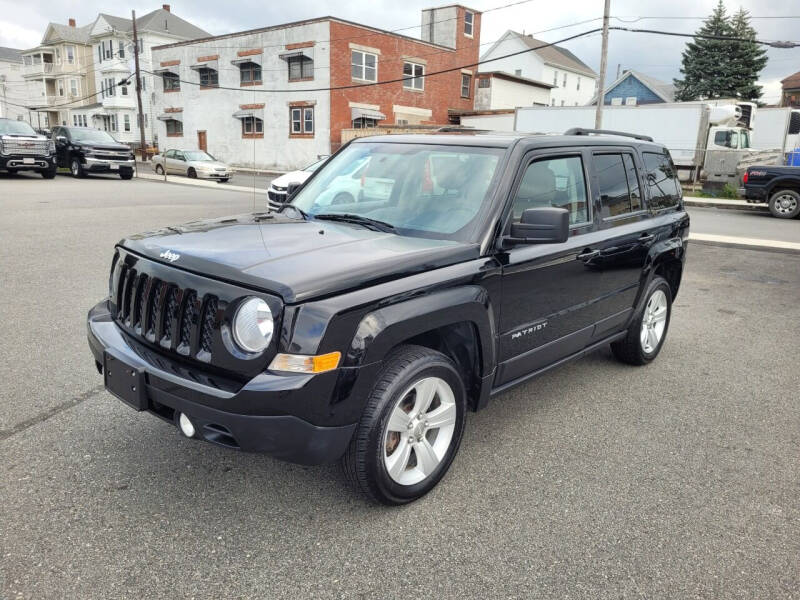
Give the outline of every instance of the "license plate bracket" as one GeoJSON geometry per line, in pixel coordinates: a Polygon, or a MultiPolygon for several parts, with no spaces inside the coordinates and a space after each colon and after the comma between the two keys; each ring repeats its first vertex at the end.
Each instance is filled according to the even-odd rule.
{"type": "Polygon", "coordinates": [[[107,352],[104,352],[104,382],[106,389],[122,401],[138,411],[145,411],[148,405],[145,387],[144,369],[130,366],[107,352]]]}
{"type": "Polygon", "coordinates": [[[31,158],[23,158],[23,164],[35,164],[35,159],[31,158]]]}
{"type": "Polygon", "coordinates": [[[120,166],[118,163],[110,163],[109,165],[109,169],[112,170],[119,170],[120,166]]]}

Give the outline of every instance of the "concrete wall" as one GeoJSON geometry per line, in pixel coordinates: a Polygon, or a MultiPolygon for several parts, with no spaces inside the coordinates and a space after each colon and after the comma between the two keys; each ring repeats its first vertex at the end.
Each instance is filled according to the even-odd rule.
{"type": "Polygon", "coordinates": [[[154,78],[154,116],[171,109],[182,109],[183,137],[167,137],[165,123],[155,119],[158,148],[196,149],[198,145],[198,131],[206,131],[208,151],[216,157],[233,165],[257,168],[294,169],[305,167],[320,155],[330,154],[330,92],[303,91],[312,88],[326,88],[330,86],[330,27],[326,20],[245,35],[233,35],[190,43],[157,48],[151,53],[156,69],[163,63],[180,62],[171,68],[183,79],[180,91],[165,93],[160,78],[154,78]],[[287,62],[279,57],[287,44],[298,44],[320,39],[307,51],[314,54],[314,80],[289,83],[287,62]],[[261,50],[262,66],[262,86],[241,87],[240,70],[230,62],[238,57],[238,51],[261,50]],[[313,136],[296,137],[290,136],[290,105],[293,101],[314,105],[315,127],[313,136]],[[244,138],[240,121],[232,116],[240,107],[254,104],[264,104],[258,110],[264,121],[264,136],[244,138]],[[200,57],[218,54],[219,85],[230,89],[200,89],[198,73],[190,68],[200,57]],[[285,93],[264,90],[291,90],[285,93]]]}

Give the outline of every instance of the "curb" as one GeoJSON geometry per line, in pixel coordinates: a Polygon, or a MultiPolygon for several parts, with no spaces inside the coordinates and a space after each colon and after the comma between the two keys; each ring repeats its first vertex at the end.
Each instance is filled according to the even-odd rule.
{"type": "Polygon", "coordinates": [[[800,243],[756,238],[749,238],[711,234],[693,233],[689,233],[689,242],[705,245],[732,247],[736,248],[794,254],[800,254],[800,243]]]}
{"type": "Polygon", "coordinates": [[[755,212],[761,212],[768,211],[770,207],[765,203],[751,203],[739,200],[729,200],[708,198],[684,197],[684,204],[688,207],[694,207],[713,208],[729,210],[739,210],[755,212]]]}
{"type": "Polygon", "coordinates": [[[188,186],[212,188],[216,190],[252,193],[258,193],[267,196],[266,189],[232,185],[220,182],[186,178],[170,176],[165,180],[164,176],[154,174],[136,173],[135,178],[163,183],[188,186]]]}

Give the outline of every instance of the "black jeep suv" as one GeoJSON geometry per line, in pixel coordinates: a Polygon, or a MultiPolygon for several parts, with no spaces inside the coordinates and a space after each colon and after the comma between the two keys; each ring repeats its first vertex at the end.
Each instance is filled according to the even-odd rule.
{"type": "Polygon", "coordinates": [[[4,118],[0,118],[0,171],[6,171],[10,173],[26,170],[32,170],[38,172],[46,179],[53,179],[56,174],[56,161],[54,143],[38,133],[26,122],[4,118]]]}
{"type": "Polygon", "coordinates": [[[573,129],[564,136],[478,134],[405,135],[362,138],[345,146],[295,192],[289,204],[276,213],[259,213],[171,227],[122,239],[114,250],[107,297],[88,314],[88,342],[108,390],[138,411],[147,411],[175,425],[187,436],[308,465],[341,459],[348,477],[373,499],[394,505],[411,501],[428,492],[445,474],[459,447],[468,411],[485,408],[493,396],[542,372],[608,344],[621,361],[640,366],[654,360],[664,343],[684,264],[689,224],[672,161],[664,146],[642,139],[573,129]],[[367,163],[352,195],[352,177],[341,177],[356,162],[367,163]],[[349,204],[329,202],[345,186],[355,199],[349,204]]]}
{"type": "Polygon", "coordinates": [[[88,173],[107,173],[118,174],[122,180],[132,179],[135,165],[135,159],[130,147],[119,142],[107,132],[91,128],[58,126],[53,129],[52,134],[56,146],[58,166],[70,169],[71,174],[75,177],[83,177],[88,173]]]}

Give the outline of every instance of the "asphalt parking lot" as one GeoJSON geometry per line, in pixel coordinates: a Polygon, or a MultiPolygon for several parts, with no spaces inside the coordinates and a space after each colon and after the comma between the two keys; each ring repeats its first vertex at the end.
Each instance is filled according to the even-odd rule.
{"type": "Polygon", "coordinates": [[[642,369],[620,365],[607,350],[553,371],[502,396],[480,413],[469,415],[461,450],[448,475],[430,495],[407,507],[390,509],[369,504],[350,489],[335,465],[307,468],[187,440],[161,421],[132,411],[104,391],[85,340],[85,314],[106,292],[113,244],[126,234],[200,218],[262,209],[265,196],[136,180],[0,177],[0,343],[1,575],[2,598],[651,598],[795,598],[800,596],[800,426],[800,255],[692,244],[667,343],[656,362],[642,369]]]}

